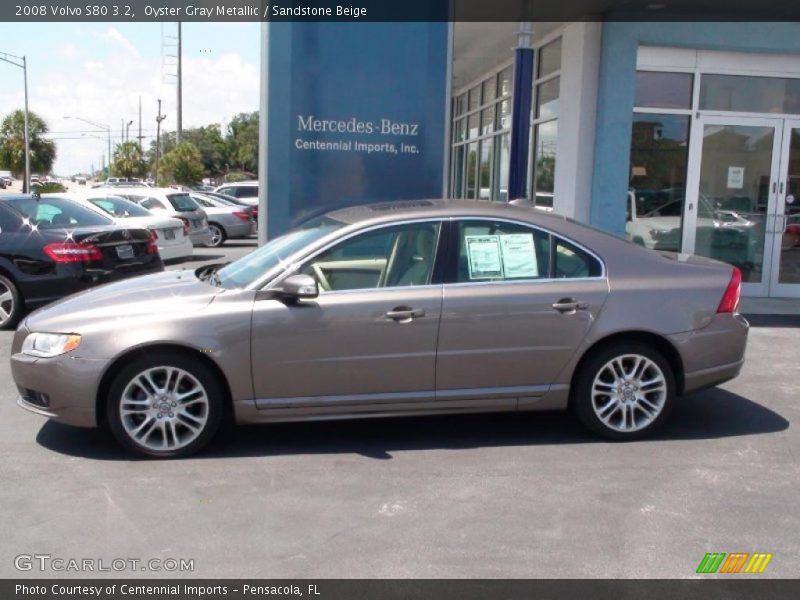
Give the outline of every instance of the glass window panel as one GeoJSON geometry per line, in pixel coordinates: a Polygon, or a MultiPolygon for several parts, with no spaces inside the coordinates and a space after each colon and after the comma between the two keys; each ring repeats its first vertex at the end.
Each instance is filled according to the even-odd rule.
{"type": "Polygon", "coordinates": [[[538,70],[536,74],[536,79],[541,78],[560,69],[561,59],[561,37],[542,47],[539,51],[539,55],[538,70]]]}
{"type": "Polygon", "coordinates": [[[491,181],[492,159],[492,154],[493,140],[491,138],[481,141],[480,154],[479,189],[479,199],[489,199],[491,196],[491,181]]]}
{"type": "Polygon", "coordinates": [[[473,199],[476,198],[477,178],[478,144],[475,142],[469,144],[467,147],[466,166],[466,184],[465,197],[473,199]]]}
{"type": "Polygon", "coordinates": [[[483,110],[481,114],[481,135],[485,135],[491,133],[494,128],[494,108],[492,107],[483,110]]]}
{"type": "Polygon", "coordinates": [[[500,72],[498,76],[499,93],[498,95],[502,97],[511,94],[513,83],[513,67],[509,66],[509,67],[500,72]]]}
{"type": "Polygon", "coordinates": [[[454,126],[453,136],[454,142],[460,142],[466,140],[466,119],[462,118],[455,121],[454,126]]]}
{"type": "Polygon", "coordinates": [[[478,137],[479,127],[479,114],[475,113],[468,117],[468,138],[472,139],[478,137]]]}
{"type": "Polygon", "coordinates": [[[554,180],[558,126],[558,121],[550,121],[536,126],[534,132],[534,201],[537,206],[553,207],[554,180]]]}
{"type": "Polygon", "coordinates": [[[639,71],[636,75],[635,98],[635,106],[647,108],[691,108],[692,98],[693,75],[689,73],[676,73],[639,71]]]}
{"type": "Polygon", "coordinates": [[[466,94],[460,94],[456,99],[455,115],[461,115],[465,112],[466,108],[466,94]]]}
{"type": "Polygon", "coordinates": [[[783,220],[779,219],[777,225],[778,232],[781,237],[778,283],[800,284],[800,206],[797,199],[800,198],[800,129],[793,128],[791,132],[789,154],[787,162],[788,168],[783,220]]]}
{"type": "Polygon", "coordinates": [[[453,184],[452,184],[451,195],[456,198],[460,198],[463,196],[464,170],[464,161],[465,145],[459,145],[453,148],[452,161],[453,184]]]}
{"type": "Polygon", "coordinates": [[[479,108],[480,104],[480,97],[481,89],[480,85],[479,85],[469,90],[468,95],[468,110],[471,111],[479,108]]]}
{"type": "Polygon", "coordinates": [[[699,193],[694,253],[720,260],[739,267],[745,282],[761,282],[763,275],[764,248],[773,146],[775,131],[773,127],[742,125],[704,125],[699,193]]]}
{"type": "Polygon", "coordinates": [[[502,201],[508,201],[508,182],[510,162],[510,134],[507,133],[495,138],[496,149],[495,152],[496,168],[493,187],[493,198],[502,201]]]}
{"type": "Polygon", "coordinates": [[[558,116],[560,78],[557,77],[544,83],[537,85],[536,104],[536,118],[553,118],[558,116]]]}
{"type": "Polygon", "coordinates": [[[497,107],[498,113],[498,129],[508,129],[511,125],[511,101],[509,98],[498,103],[497,107]]]}
{"type": "Polygon", "coordinates": [[[494,76],[483,82],[483,94],[482,99],[483,105],[493,101],[496,96],[496,77],[494,76]]]}
{"type": "Polygon", "coordinates": [[[627,209],[626,236],[633,242],[656,250],[680,251],[682,235],[682,214],[684,206],[690,120],[689,115],[659,115],[635,114],[633,119],[627,209]]]}
{"type": "Polygon", "coordinates": [[[773,113],[800,114],[800,80],[796,79],[722,75],[702,75],[700,90],[700,109],[710,110],[773,113]]]}

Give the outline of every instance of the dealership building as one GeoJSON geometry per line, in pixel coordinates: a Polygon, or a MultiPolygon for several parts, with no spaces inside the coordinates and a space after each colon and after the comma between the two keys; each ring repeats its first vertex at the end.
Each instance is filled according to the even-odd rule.
{"type": "Polygon", "coordinates": [[[264,25],[265,75],[263,85],[262,153],[265,218],[271,236],[283,231],[298,218],[341,204],[444,196],[502,202],[525,197],[538,207],[582,221],[651,248],[704,255],[735,264],[742,270],[746,296],[800,297],[800,22],[691,22],[606,20],[562,23],[383,23],[339,24],[284,23],[264,25]]]}

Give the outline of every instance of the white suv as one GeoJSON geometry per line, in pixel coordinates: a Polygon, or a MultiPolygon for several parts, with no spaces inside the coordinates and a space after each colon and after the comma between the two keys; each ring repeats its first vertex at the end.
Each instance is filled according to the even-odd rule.
{"type": "Polygon", "coordinates": [[[238,199],[242,200],[253,206],[258,206],[259,186],[258,181],[244,181],[242,182],[226,183],[216,188],[214,192],[226,195],[238,199]]]}

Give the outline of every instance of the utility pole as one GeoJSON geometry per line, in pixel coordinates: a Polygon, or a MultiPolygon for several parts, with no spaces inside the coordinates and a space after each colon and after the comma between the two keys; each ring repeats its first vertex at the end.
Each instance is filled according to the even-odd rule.
{"type": "Polygon", "coordinates": [[[161,123],[167,116],[161,114],[161,99],[158,99],[158,113],[156,119],[157,125],[156,148],[156,154],[155,167],[154,180],[157,188],[158,184],[158,175],[160,155],[160,129],[161,123]]]}
{"type": "Polygon", "coordinates": [[[182,27],[181,22],[178,22],[177,27],[177,124],[176,141],[179,145],[181,141],[182,133],[182,27]]]}
{"type": "Polygon", "coordinates": [[[141,96],[139,96],[139,106],[138,129],[138,134],[137,138],[139,146],[140,152],[143,151],[142,144],[142,138],[143,140],[142,131],[142,117],[141,96]]]}
{"type": "Polygon", "coordinates": [[[26,56],[17,56],[0,51],[0,60],[23,69],[24,85],[24,140],[25,162],[25,170],[23,186],[23,192],[28,194],[30,183],[30,158],[29,135],[28,97],[27,74],[27,67],[26,56]]]}

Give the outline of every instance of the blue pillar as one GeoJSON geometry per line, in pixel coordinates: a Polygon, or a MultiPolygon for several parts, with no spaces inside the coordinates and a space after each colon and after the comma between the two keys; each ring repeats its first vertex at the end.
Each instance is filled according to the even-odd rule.
{"type": "Polygon", "coordinates": [[[531,112],[534,49],[521,47],[516,49],[515,58],[510,155],[509,189],[508,194],[509,200],[527,197],[527,176],[529,157],[530,118],[531,112]]]}

